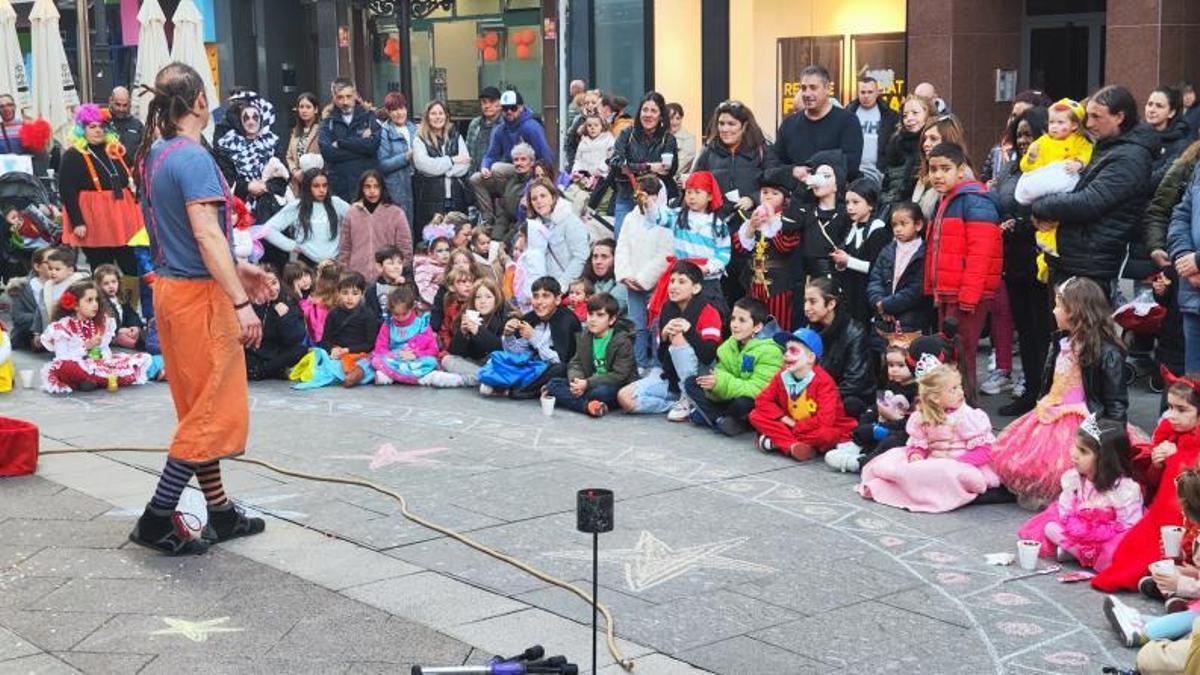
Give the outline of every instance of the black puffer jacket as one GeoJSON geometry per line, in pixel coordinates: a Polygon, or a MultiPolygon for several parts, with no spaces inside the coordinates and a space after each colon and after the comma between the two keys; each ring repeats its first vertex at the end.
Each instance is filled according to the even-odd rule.
{"type": "Polygon", "coordinates": [[[1131,130],[1119,136],[1102,140],[1096,144],[1091,163],[1072,192],[1044,196],[1034,204],[1033,213],[1037,219],[1060,222],[1057,232],[1059,256],[1048,261],[1051,267],[1061,274],[1087,276],[1095,278],[1116,278],[1125,259],[1129,243],[1142,240],[1141,219],[1152,191],[1150,179],[1152,161],[1159,153],[1158,135],[1148,124],[1140,123],[1131,130]]]}
{"type": "Polygon", "coordinates": [[[1178,115],[1165,130],[1157,133],[1159,138],[1160,148],[1154,159],[1151,177],[1152,185],[1156,189],[1172,164],[1190,143],[1193,136],[1189,131],[1188,124],[1178,115]]]}
{"type": "MultiPolygon", "coordinates": [[[[735,154],[718,141],[714,141],[703,148],[693,163],[691,172],[704,171],[711,171],[724,195],[736,189],[740,196],[748,196],[758,204],[759,183],[765,171],[780,164],[773,146],[766,142],[760,149],[751,150],[742,145],[735,154]]],[[[726,199],[728,213],[733,213],[733,200],[726,199]]]]}
{"type": "MultiPolygon", "coordinates": [[[[860,324],[852,319],[848,311],[838,310],[831,325],[819,331],[823,344],[823,354],[819,362],[822,368],[827,371],[837,384],[839,393],[844,400],[850,397],[855,397],[868,404],[873,401],[874,387],[869,374],[868,351],[866,347],[865,330],[860,324]]],[[[820,327],[810,326],[815,329],[820,327]]]]}
{"type": "Polygon", "coordinates": [[[919,176],[920,162],[920,150],[918,142],[919,133],[902,130],[891,137],[881,158],[880,169],[883,174],[883,181],[880,200],[881,213],[895,203],[911,200],[919,176]]]}
{"type": "Polygon", "coordinates": [[[996,202],[1001,221],[1014,220],[1014,228],[1003,232],[1004,254],[1004,277],[1011,281],[1026,280],[1036,278],[1036,257],[1038,253],[1030,207],[1018,203],[1015,197],[1016,186],[1022,174],[1018,161],[1009,161],[994,179],[993,185],[987,194],[996,202]]]}
{"type": "Polygon", "coordinates": [[[649,164],[661,162],[662,154],[667,153],[674,155],[668,176],[663,178],[663,182],[671,196],[675,196],[674,181],[668,179],[678,171],[678,151],[677,142],[667,126],[661,126],[654,134],[646,134],[639,123],[622,130],[615,143],[609,164],[616,177],[618,197],[629,199],[633,193],[632,185],[620,174],[627,166],[637,178],[649,173],[649,164]]]}
{"type": "MultiPolygon", "coordinates": [[[[1124,375],[1125,353],[1117,345],[1107,342],[1102,345],[1100,359],[1094,364],[1081,368],[1085,400],[1088,410],[1100,417],[1124,423],[1127,419],[1128,395],[1124,375]]],[[[1056,362],[1061,350],[1062,338],[1066,336],[1066,332],[1060,332],[1053,335],[1044,370],[1044,379],[1041,389],[1041,396],[1048,394],[1052,384],[1056,362]]]]}

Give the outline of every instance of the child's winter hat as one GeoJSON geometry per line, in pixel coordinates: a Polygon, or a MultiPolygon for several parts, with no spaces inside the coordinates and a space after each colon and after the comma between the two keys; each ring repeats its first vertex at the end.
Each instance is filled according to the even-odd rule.
{"type": "Polygon", "coordinates": [[[1083,106],[1078,102],[1069,98],[1063,98],[1053,104],[1050,108],[1050,112],[1070,112],[1076,118],[1077,122],[1082,123],[1086,116],[1086,112],[1083,106]]]}
{"type": "Polygon", "coordinates": [[[711,196],[710,208],[715,211],[720,209],[723,204],[723,196],[720,187],[712,173],[707,171],[699,171],[690,174],[685,184],[685,190],[690,189],[698,189],[708,192],[711,196]]]}
{"type": "Polygon", "coordinates": [[[765,171],[759,181],[759,188],[775,188],[789,196],[796,190],[797,184],[790,168],[782,166],[772,168],[765,171]]]}
{"type": "Polygon", "coordinates": [[[819,362],[823,354],[823,342],[821,336],[815,331],[809,328],[801,328],[791,333],[783,332],[777,333],[773,337],[777,344],[785,348],[788,343],[797,341],[805,345],[814,355],[819,362]]]}

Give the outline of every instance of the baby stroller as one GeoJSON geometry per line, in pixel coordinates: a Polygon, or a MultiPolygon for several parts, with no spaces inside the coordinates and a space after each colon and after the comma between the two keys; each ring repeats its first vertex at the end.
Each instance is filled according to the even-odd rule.
{"type": "Polygon", "coordinates": [[[57,221],[57,210],[49,194],[40,180],[32,174],[19,171],[0,174],[0,219],[4,219],[5,234],[0,239],[0,273],[5,279],[27,274],[30,256],[34,250],[57,243],[61,236],[61,226],[57,221]]]}
{"type": "Polygon", "coordinates": [[[1167,313],[1167,309],[1155,301],[1151,288],[1144,288],[1139,290],[1132,301],[1121,306],[1113,313],[1113,320],[1123,331],[1122,338],[1127,348],[1127,357],[1124,367],[1125,383],[1132,386],[1138,379],[1145,378],[1149,389],[1155,393],[1161,393],[1165,385],[1154,356],[1153,347],[1155,339],[1161,332],[1167,313]],[[1150,350],[1145,349],[1144,345],[1150,345],[1150,350]]]}

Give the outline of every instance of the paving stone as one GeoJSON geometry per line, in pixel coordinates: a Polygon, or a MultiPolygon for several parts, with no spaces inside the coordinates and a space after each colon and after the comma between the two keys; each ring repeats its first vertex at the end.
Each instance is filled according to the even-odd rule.
{"type": "Polygon", "coordinates": [[[138,672],[153,659],[154,655],[128,654],[114,654],[71,652],[55,652],[53,655],[84,673],[134,673],[138,672]]]}
{"type": "Polygon", "coordinates": [[[92,548],[101,549],[118,547],[126,541],[132,525],[133,518],[117,519],[101,516],[88,521],[31,519],[15,518],[0,522],[0,541],[5,545],[25,545],[38,548],[54,544],[60,545],[67,544],[76,548],[92,548]]]}
{"type": "MultiPolygon", "coordinates": [[[[213,657],[206,654],[203,658],[203,667],[206,675],[276,675],[283,673],[302,675],[322,675],[327,674],[338,675],[347,671],[347,664],[329,660],[269,659],[246,657],[239,658],[230,656],[213,657]]],[[[197,656],[164,654],[157,657],[140,672],[141,675],[175,675],[182,672],[191,672],[196,668],[197,656]]],[[[395,664],[390,664],[391,672],[395,673],[399,671],[395,664]]]]}
{"type": "Polygon", "coordinates": [[[682,599],[652,607],[645,611],[625,615],[620,625],[624,634],[635,635],[669,654],[677,654],[686,650],[795,620],[802,615],[774,605],[726,591],[718,591],[702,596],[682,599]]]}
{"type": "MultiPolygon", "coordinates": [[[[653,673],[657,675],[702,675],[709,672],[665,655],[656,653],[637,658],[635,668],[639,671],[645,673],[653,673]]],[[[600,675],[628,675],[628,671],[618,664],[612,664],[599,669],[600,675]]]]}
{"type": "Polygon", "coordinates": [[[17,499],[8,499],[0,500],[0,518],[10,518],[40,520],[89,520],[109,510],[110,506],[106,503],[73,491],[66,490],[52,495],[32,495],[17,499]]]}
{"type": "MultiPolygon", "coordinates": [[[[59,651],[68,650],[111,618],[111,614],[82,611],[61,612],[16,610],[6,609],[0,611],[0,624],[21,635],[45,651],[59,651]]],[[[0,654],[6,653],[1,648],[0,654]]]]}
{"type": "Polygon", "coordinates": [[[399,616],[440,629],[521,610],[526,606],[503,597],[430,572],[426,572],[354,587],[344,590],[345,595],[399,616]]]}
{"type": "Polygon", "coordinates": [[[328,659],[333,657],[341,661],[353,661],[409,664],[462,663],[472,650],[462,642],[415,623],[387,615],[381,611],[359,605],[354,613],[335,615],[320,614],[301,619],[289,632],[266,656],[280,658],[299,658],[328,659]]]}
{"type": "MultiPolygon", "coordinates": [[[[513,599],[541,608],[563,617],[589,626],[592,619],[592,605],[572,592],[555,586],[547,585],[539,589],[513,596],[513,599]]],[[[640,615],[653,609],[654,605],[635,596],[601,584],[598,593],[601,604],[608,607],[615,619],[617,635],[625,636],[628,632],[625,619],[640,615]]],[[[591,591],[591,579],[575,579],[570,582],[590,595],[591,591]]],[[[603,615],[598,621],[604,622],[603,615]]]]}
{"type": "Polygon", "coordinates": [[[8,660],[38,654],[43,651],[36,645],[10,630],[0,626],[0,660],[8,660]]]}
{"type": "Polygon", "coordinates": [[[208,607],[218,599],[206,593],[203,586],[183,579],[161,580],[118,579],[70,579],[55,590],[35,601],[26,604],[26,608],[53,611],[73,611],[81,608],[110,613],[158,613],[171,615],[183,608],[190,608],[194,612],[208,607]]]}
{"type": "Polygon", "coordinates": [[[56,675],[81,672],[50,655],[44,653],[6,661],[0,661],[0,672],[45,675],[56,675]]]}
{"type": "Polygon", "coordinates": [[[292,617],[281,617],[265,612],[252,615],[231,613],[220,607],[207,610],[194,610],[186,604],[179,604],[155,614],[119,614],[76,646],[78,651],[116,654],[139,653],[190,655],[194,660],[218,653],[223,656],[259,658],[284,636],[296,622],[292,617]],[[174,629],[166,619],[187,621],[204,626],[207,621],[211,626],[201,642],[180,633],[162,633],[174,629]]]}
{"type": "Polygon", "coordinates": [[[775,646],[744,636],[740,636],[677,653],[679,659],[716,673],[734,673],[745,672],[750,663],[758,672],[797,675],[817,675],[838,670],[834,666],[809,659],[775,646]]]}
{"type": "Polygon", "coordinates": [[[43,578],[27,577],[11,571],[0,575],[0,609],[17,608],[24,608],[64,585],[67,581],[57,578],[43,578]]]}
{"type": "Polygon", "coordinates": [[[0,490],[6,499],[14,499],[29,496],[44,496],[56,494],[62,490],[63,486],[36,475],[28,475],[30,476],[0,477],[0,490]]]}
{"type": "Polygon", "coordinates": [[[0,537],[0,541],[5,541],[6,543],[0,545],[0,570],[6,570],[11,567],[15,567],[19,563],[24,560],[37,553],[41,548],[34,544],[21,545],[21,544],[9,545],[8,540],[0,537]]]}
{"type": "Polygon", "coordinates": [[[32,576],[41,576],[88,579],[98,578],[121,579],[154,579],[161,578],[165,575],[142,563],[144,557],[122,550],[89,549],[77,548],[46,548],[20,563],[19,572],[32,576]]]}

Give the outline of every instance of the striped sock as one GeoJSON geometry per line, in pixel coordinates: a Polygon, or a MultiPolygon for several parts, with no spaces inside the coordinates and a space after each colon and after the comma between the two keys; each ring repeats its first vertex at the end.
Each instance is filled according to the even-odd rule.
{"type": "Polygon", "coordinates": [[[151,502],[152,507],[165,511],[174,511],[178,505],[182,493],[194,473],[194,469],[190,465],[175,459],[168,459],[165,465],[159,482],[151,502]]]}
{"type": "Polygon", "coordinates": [[[202,491],[205,497],[209,509],[219,509],[225,507],[229,502],[224,491],[219,461],[214,461],[197,467],[196,474],[202,491]]]}

